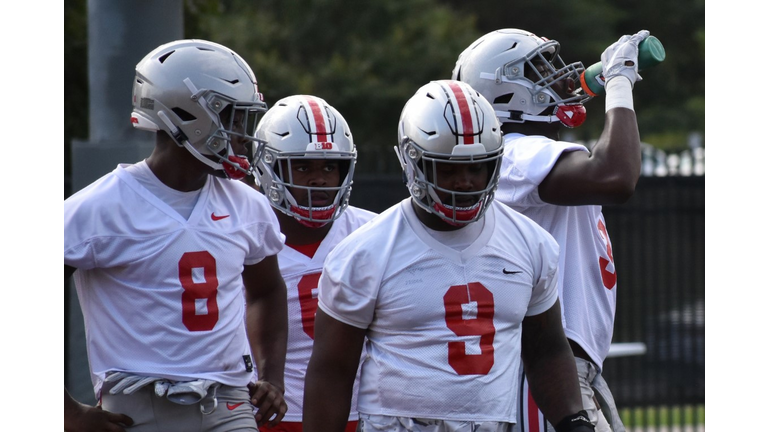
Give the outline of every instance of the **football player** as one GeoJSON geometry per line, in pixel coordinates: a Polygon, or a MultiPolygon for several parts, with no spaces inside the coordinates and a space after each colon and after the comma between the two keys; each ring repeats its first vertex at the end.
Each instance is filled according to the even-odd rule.
{"type": "Polygon", "coordinates": [[[488,101],[464,82],[445,80],[425,84],[406,104],[399,119],[397,153],[404,171],[410,197],[390,208],[344,239],[328,256],[320,280],[314,347],[307,371],[304,404],[304,431],[342,431],[345,426],[360,354],[364,344],[366,354],[361,371],[358,397],[359,431],[512,431],[516,421],[518,370],[521,358],[543,411],[551,418],[562,423],[561,431],[593,431],[582,408],[574,360],[562,330],[557,292],[558,246],[552,237],[535,223],[494,200],[503,150],[500,126],[488,101]]]}
{"type": "Polygon", "coordinates": [[[202,40],[178,40],[158,47],[136,64],[131,122],[138,129],[156,132],[156,145],[148,159],[134,164],[123,164],[64,201],[65,245],[64,249],[65,279],[73,275],[84,317],[90,368],[98,407],[78,403],[65,391],[65,430],[123,430],[126,425],[137,431],[206,431],[257,430],[257,424],[280,422],[287,409],[282,393],[287,331],[286,289],[276,261],[285,240],[266,198],[238,180],[249,174],[261,146],[253,136],[258,115],[266,111],[253,71],[239,55],[222,45],[202,40]],[[259,380],[248,388],[254,365],[258,366],[259,380]],[[251,402],[259,412],[255,420],[251,402]]]}
{"type": "MultiPolygon", "coordinates": [[[[254,186],[265,194],[273,207],[287,246],[278,254],[280,270],[286,282],[288,305],[288,342],[285,373],[285,398],[289,408],[282,422],[275,427],[261,426],[261,432],[301,432],[305,373],[313,347],[315,314],[317,307],[317,284],[326,257],[341,240],[376,214],[349,204],[357,152],[349,126],[341,114],[323,99],[309,95],[294,95],[276,102],[260,121],[255,136],[266,143],[262,156],[256,165],[254,186]]],[[[354,432],[357,426],[356,396],[354,396],[345,431],[354,432]]]]}
{"type": "MultiPolygon", "coordinates": [[[[603,133],[591,150],[582,145],[558,140],[563,127],[574,128],[582,124],[587,115],[583,103],[590,98],[579,84],[584,67],[580,62],[567,64],[561,59],[559,43],[520,29],[503,29],[486,34],[472,44],[459,56],[451,78],[468,83],[491,101],[504,133],[504,153],[497,199],[529,217],[551,233],[560,246],[559,287],[565,333],[576,359],[585,409],[598,431],[624,432],[624,428],[609,388],[600,374],[612,340],[617,291],[617,281],[611,244],[601,206],[624,203],[632,196],[640,174],[641,164],[640,138],[633,105],[632,88],[641,79],[638,73],[638,46],[650,33],[644,30],[621,38],[604,51],[601,58],[605,90],[606,113],[603,133]]],[[[523,420],[527,431],[544,427],[544,420],[539,414],[523,420]]],[[[536,402],[523,390],[521,413],[536,412],[536,402]]]]}

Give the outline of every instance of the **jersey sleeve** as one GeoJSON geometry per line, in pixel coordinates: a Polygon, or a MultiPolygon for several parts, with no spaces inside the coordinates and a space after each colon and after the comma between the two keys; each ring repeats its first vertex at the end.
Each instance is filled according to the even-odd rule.
{"type": "Polygon", "coordinates": [[[91,269],[96,267],[95,262],[95,255],[93,252],[93,248],[90,241],[84,241],[73,244],[67,244],[66,240],[65,240],[64,259],[64,264],[79,269],[91,269]]]}
{"type": "MultiPolygon", "coordinates": [[[[72,195],[64,201],[64,264],[79,269],[87,270],[98,267],[96,256],[96,245],[102,233],[100,229],[105,216],[101,210],[93,203],[101,203],[113,195],[112,191],[118,181],[110,173],[83,189],[72,195]]],[[[121,211],[119,208],[113,211],[121,211]]]]}
{"type": "Polygon", "coordinates": [[[365,241],[353,234],[337,245],[327,258],[318,285],[318,307],[331,317],[346,324],[359,328],[367,328],[373,320],[377,295],[381,278],[380,265],[372,258],[376,256],[371,249],[366,247],[365,241]]]}
{"type": "Polygon", "coordinates": [[[505,204],[513,206],[526,205],[530,206],[544,204],[538,194],[538,187],[550,172],[562,153],[573,151],[589,151],[584,145],[548,139],[543,137],[513,134],[506,137],[504,155],[496,198],[505,204]]]}
{"type": "Polygon", "coordinates": [[[558,297],[558,261],[559,247],[553,238],[542,229],[543,235],[537,249],[533,251],[537,256],[537,260],[540,266],[538,270],[538,279],[534,285],[526,316],[530,316],[537,315],[544,312],[554,305],[558,297]]]}
{"type": "Polygon", "coordinates": [[[245,257],[244,265],[251,265],[259,263],[266,257],[278,254],[284,247],[285,236],[280,230],[280,225],[274,212],[262,194],[258,193],[253,195],[256,208],[249,210],[250,216],[254,216],[257,220],[252,231],[251,248],[250,253],[245,257]]]}
{"type": "MultiPolygon", "coordinates": [[[[257,224],[256,227],[257,236],[250,253],[246,258],[244,262],[245,265],[251,265],[259,263],[265,258],[273,255],[277,255],[282,249],[284,245],[285,236],[279,230],[276,219],[274,224],[268,222],[257,224]]],[[[271,215],[274,219],[274,214],[271,215]]]]}
{"type": "Polygon", "coordinates": [[[70,201],[64,200],[64,264],[79,269],[91,269],[96,267],[94,250],[90,236],[83,228],[89,226],[79,219],[79,214],[77,210],[78,205],[74,200],[70,201]]]}

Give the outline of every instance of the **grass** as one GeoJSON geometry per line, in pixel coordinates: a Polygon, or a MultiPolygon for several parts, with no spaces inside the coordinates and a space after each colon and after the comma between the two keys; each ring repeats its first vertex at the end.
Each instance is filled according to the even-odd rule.
{"type": "Polygon", "coordinates": [[[705,420],[705,412],[704,405],[695,405],[697,406],[651,407],[623,408],[619,410],[622,421],[626,427],[630,428],[659,425],[661,426],[684,425],[697,425],[704,426],[705,420]]]}

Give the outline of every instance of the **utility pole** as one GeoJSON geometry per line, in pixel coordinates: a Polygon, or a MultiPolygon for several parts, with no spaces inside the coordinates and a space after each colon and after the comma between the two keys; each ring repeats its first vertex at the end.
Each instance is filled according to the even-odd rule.
{"type": "MultiPolygon", "coordinates": [[[[150,51],[161,44],[183,38],[183,0],[88,0],[89,136],[87,140],[72,140],[72,193],[76,192],[115,168],[118,163],[135,163],[149,156],[154,146],[154,134],[144,131],[134,130],[130,122],[132,87],[136,64],[150,51]]],[[[65,289],[65,385],[74,398],[85,403],[95,403],[86,350],[83,319],[74,285],[70,280],[65,289]]]]}

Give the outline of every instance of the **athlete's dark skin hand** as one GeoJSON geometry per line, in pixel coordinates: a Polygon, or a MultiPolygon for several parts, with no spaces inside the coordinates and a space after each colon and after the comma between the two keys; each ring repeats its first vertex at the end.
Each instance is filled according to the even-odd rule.
{"type": "Polygon", "coordinates": [[[264,380],[260,380],[255,383],[249,383],[248,388],[251,399],[251,404],[258,409],[255,418],[258,426],[260,427],[265,424],[272,416],[276,416],[268,424],[269,427],[275,427],[283,418],[288,408],[283,396],[284,391],[276,386],[264,380]]]}
{"type": "Polygon", "coordinates": [[[68,432],[126,432],[123,426],[132,426],[134,422],[128,415],[105,411],[100,407],[95,407],[79,403],[70,397],[65,388],[65,401],[64,430],[68,432]]]}

